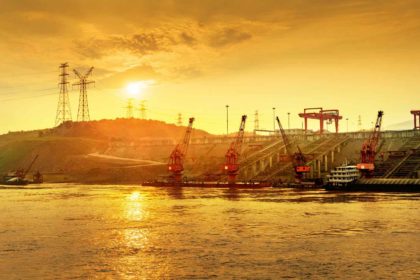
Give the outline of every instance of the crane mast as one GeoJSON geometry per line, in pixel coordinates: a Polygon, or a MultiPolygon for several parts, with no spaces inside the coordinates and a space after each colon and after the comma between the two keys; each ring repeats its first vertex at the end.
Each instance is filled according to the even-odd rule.
{"type": "Polygon", "coordinates": [[[168,169],[174,182],[178,184],[182,182],[182,176],[184,168],[184,160],[187,154],[188,148],[190,141],[192,130],[193,123],[195,119],[191,117],[182,141],[176,145],[169,158],[168,169]]]}
{"type": "Polygon", "coordinates": [[[297,144],[297,152],[293,153],[292,152],[290,142],[281,124],[279,117],[276,117],[277,123],[279,127],[280,131],[288,156],[292,162],[296,180],[300,182],[302,180],[304,172],[305,173],[310,172],[310,166],[306,165],[307,161],[299,146],[297,144]]]}
{"type": "Polygon", "coordinates": [[[374,128],[368,139],[365,140],[362,146],[361,151],[361,163],[357,164],[357,168],[361,171],[363,177],[371,177],[373,174],[375,168],[374,163],[376,155],[376,150],[379,142],[380,136],[380,132],[383,114],[383,111],[378,111],[375,127],[374,128]]]}
{"type": "Polygon", "coordinates": [[[241,119],[239,130],[234,140],[231,144],[225,156],[225,162],[224,169],[227,174],[228,178],[228,184],[235,184],[237,175],[239,170],[239,163],[238,163],[242,148],[243,139],[246,120],[247,116],[243,115],[241,119]]]}

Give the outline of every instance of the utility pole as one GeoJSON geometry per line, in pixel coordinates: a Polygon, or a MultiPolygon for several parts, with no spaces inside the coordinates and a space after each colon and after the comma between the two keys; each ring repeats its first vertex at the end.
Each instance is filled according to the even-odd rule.
{"type": "Polygon", "coordinates": [[[288,128],[290,134],[290,112],[286,113],[288,114],[288,128]]]}
{"type": "Polygon", "coordinates": [[[67,69],[69,66],[67,62],[65,63],[60,64],[59,68],[61,69],[59,86],[60,87],[59,100],[57,108],[55,123],[56,126],[66,121],[71,121],[72,119],[69,99],[68,92],[68,86],[69,82],[67,80],[68,75],[67,69]]]}
{"type": "Polygon", "coordinates": [[[359,115],[358,118],[358,128],[360,132],[362,129],[362,122],[361,115],[359,115]]]}
{"type": "Polygon", "coordinates": [[[273,112],[273,131],[275,134],[275,112],[276,108],[274,107],[272,108],[273,112]]]}
{"type": "Polygon", "coordinates": [[[88,78],[91,74],[94,68],[95,67],[91,67],[85,74],[86,75],[82,75],[75,69],[73,69],[73,71],[79,79],[79,83],[74,83],[73,86],[79,86],[80,91],[78,112],[77,121],[89,121],[90,119],[88,103],[87,92],[87,85],[92,84],[96,83],[92,80],[88,80],[88,78]]]}
{"type": "Polygon", "coordinates": [[[348,120],[350,119],[346,118],[347,134],[349,131],[348,124],[348,120]]]}
{"type": "Polygon", "coordinates": [[[226,133],[228,137],[229,134],[229,105],[226,105],[226,133]]]}
{"type": "Polygon", "coordinates": [[[133,102],[133,98],[129,98],[127,101],[126,112],[126,118],[129,119],[133,118],[133,108],[134,110],[133,102]]]}
{"type": "Polygon", "coordinates": [[[259,115],[258,110],[255,111],[254,120],[254,131],[258,130],[259,128],[259,115]]]}

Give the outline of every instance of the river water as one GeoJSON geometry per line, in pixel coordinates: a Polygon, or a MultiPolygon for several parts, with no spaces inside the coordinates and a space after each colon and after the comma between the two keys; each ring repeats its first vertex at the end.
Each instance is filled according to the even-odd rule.
{"type": "Polygon", "coordinates": [[[59,278],[90,279],[271,279],[291,278],[306,279],[420,279],[420,194],[351,193],[329,193],[321,190],[299,191],[284,189],[239,190],[190,188],[186,189],[111,185],[107,186],[89,185],[45,185],[38,188],[33,186],[22,189],[0,189],[0,279],[55,279],[59,278]]]}

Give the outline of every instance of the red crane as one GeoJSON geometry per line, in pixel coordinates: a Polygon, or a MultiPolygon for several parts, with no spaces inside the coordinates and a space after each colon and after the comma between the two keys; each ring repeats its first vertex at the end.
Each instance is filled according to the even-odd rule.
{"type": "Polygon", "coordinates": [[[281,124],[280,120],[277,116],[276,118],[280,131],[288,156],[292,162],[295,175],[296,181],[301,182],[304,173],[306,173],[310,172],[310,166],[307,166],[307,161],[299,146],[297,144],[297,152],[293,153],[292,152],[291,145],[287,136],[281,124]]]}
{"type": "Polygon", "coordinates": [[[241,152],[243,140],[245,125],[247,116],[243,115],[241,119],[240,127],[237,135],[235,139],[231,144],[225,156],[225,162],[224,169],[227,174],[228,178],[228,183],[231,184],[235,184],[237,175],[239,170],[239,163],[238,163],[241,152]]]}
{"type": "Polygon", "coordinates": [[[186,156],[191,136],[193,123],[195,119],[193,118],[189,118],[189,123],[186,130],[184,137],[181,143],[177,144],[169,157],[168,170],[171,174],[171,176],[175,183],[182,183],[182,176],[184,168],[183,163],[184,165],[184,160],[186,156]]]}
{"type": "Polygon", "coordinates": [[[361,153],[361,163],[357,164],[357,168],[361,171],[363,177],[371,177],[375,168],[374,163],[376,154],[376,150],[379,142],[381,125],[383,113],[383,111],[378,111],[378,113],[375,126],[369,138],[365,140],[362,146],[361,153]]]}

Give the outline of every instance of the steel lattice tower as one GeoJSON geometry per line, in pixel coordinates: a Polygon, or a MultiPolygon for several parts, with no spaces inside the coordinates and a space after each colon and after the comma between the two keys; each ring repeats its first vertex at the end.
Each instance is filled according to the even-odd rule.
{"type": "Polygon", "coordinates": [[[81,75],[76,69],[73,69],[73,71],[79,79],[79,83],[74,83],[73,86],[79,86],[80,89],[79,102],[77,121],[89,121],[90,119],[88,103],[87,92],[87,86],[94,83],[94,81],[90,80],[88,80],[89,75],[91,74],[94,68],[95,67],[91,67],[86,73],[85,75],[81,75]]]}
{"type": "Polygon", "coordinates": [[[256,110],[254,116],[254,130],[258,130],[259,128],[259,115],[258,110],[256,110]]]}
{"type": "Polygon", "coordinates": [[[140,103],[140,109],[139,107],[140,114],[140,118],[142,119],[146,119],[146,111],[147,111],[146,107],[145,100],[142,100],[140,103]]]}
{"type": "Polygon", "coordinates": [[[134,99],[130,98],[127,100],[126,113],[126,117],[127,119],[134,118],[133,111],[134,107],[133,104],[133,100],[134,99]]]}
{"type": "Polygon", "coordinates": [[[59,74],[60,79],[59,86],[60,87],[59,100],[57,108],[55,123],[56,126],[66,121],[71,121],[72,119],[70,106],[68,92],[68,86],[69,82],[67,80],[67,76],[69,75],[67,71],[68,66],[69,67],[68,63],[62,63],[59,67],[61,71],[60,76],[59,74]]]}
{"type": "Polygon", "coordinates": [[[183,123],[182,118],[182,114],[180,113],[178,113],[177,121],[177,125],[180,126],[182,126],[183,123]]]}

